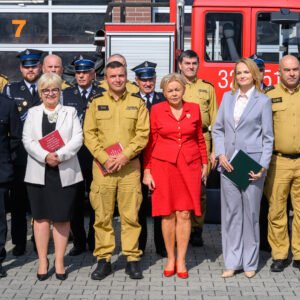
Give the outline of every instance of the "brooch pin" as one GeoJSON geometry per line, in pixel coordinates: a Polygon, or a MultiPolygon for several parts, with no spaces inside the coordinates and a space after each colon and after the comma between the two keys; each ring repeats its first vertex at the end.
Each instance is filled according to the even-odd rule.
{"type": "Polygon", "coordinates": [[[190,112],[189,114],[188,112],[186,115],[187,118],[190,118],[191,116],[190,112]]]}

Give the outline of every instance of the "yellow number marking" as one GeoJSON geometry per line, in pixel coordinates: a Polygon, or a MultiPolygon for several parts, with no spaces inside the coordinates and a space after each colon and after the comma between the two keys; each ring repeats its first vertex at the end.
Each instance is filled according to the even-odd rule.
{"type": "Polygon", "coordinates": [[[25,20],[12,20],[12,24],[15,25],[17,25],[18,26],[16,30],[15,35],[16,38],[20,38],[22,30],[26,24],[27,21],[25,20]]]}

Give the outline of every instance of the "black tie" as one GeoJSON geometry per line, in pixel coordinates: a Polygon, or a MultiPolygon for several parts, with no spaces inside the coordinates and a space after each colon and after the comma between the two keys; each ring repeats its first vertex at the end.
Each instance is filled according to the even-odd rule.
{"type": "Polygon", "coordinates": [[[146,102],[146,106],[149,111],[151,107],[150,97],[151,98],[150,94],[146,94],[146,100],[147,98],[146,102]]]}
{"type": "Polygon", "coordinates": [[[33,98],[36,94],[36,88],[35,84],[31,84],[30,88],[31,86],[31,92],[33,98]]]}
{"type": "Polygon", "coordinates": [[[86,98],[87,92],[87,90],[82,90],[82,98],[86,104],[87,101],[87,96],[86,98]]]}

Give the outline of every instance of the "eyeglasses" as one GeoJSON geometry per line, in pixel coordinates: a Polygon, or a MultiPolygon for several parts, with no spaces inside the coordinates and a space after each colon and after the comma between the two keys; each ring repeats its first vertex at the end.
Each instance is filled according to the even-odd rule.
{"type": "Polygon", "coordinates": [[[60,90],[59,88],[56,88],[52,89],[42,89],[41,91],[43,94],[47,96],[51,94],[57,94],[61,91],[60,90]]]}

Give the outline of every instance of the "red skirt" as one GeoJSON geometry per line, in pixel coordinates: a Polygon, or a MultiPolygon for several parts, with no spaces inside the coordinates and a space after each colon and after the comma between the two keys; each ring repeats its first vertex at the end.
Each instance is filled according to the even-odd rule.
{"type": "Polygon", "coordinates": [[[201,163],[200,159],[194,160],[188,165],[180,151],[176,164],[152,158],[151,164],[151,171],[156,187],[152,194],[152,216],[163,216],[170,215],[172,212],[186,210],[192,210],[197,217],[201,215],[200,201],[201,183],[201,163]]]}

